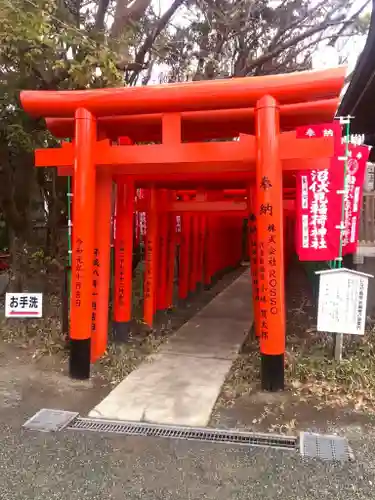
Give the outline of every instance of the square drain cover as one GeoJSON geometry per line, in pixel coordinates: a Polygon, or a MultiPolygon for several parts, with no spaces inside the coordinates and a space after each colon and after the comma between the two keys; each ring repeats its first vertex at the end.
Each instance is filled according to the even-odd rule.
{"type": "Polygon", "coordinates": [[[352,454],[346,438],[333,435],[323,435],[306,432],[301,432],[300,437],[300,451],[302,456],[312,458],[316,458],[329,461],[336,461],[345,462],[352,459],[352,454]]]}
{"type": "Polygon", "coordinates": [[[73,412],[61,410],[47,409],[41,409],[32,417],[23,424],[23,428],[30,430],[35,430],[43,432],[51,432],[60,431],[68,425],[79,415],[77,412],[73,412]]]}

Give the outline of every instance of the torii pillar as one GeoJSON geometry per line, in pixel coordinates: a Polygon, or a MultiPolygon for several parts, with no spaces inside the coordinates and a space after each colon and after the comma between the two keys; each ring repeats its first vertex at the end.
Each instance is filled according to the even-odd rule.
{"type": "Polygon", "coordinates": [[[274,98],[270,96],[265,96],[257,102],[256,111],[256,139],[257,143],[256,162],[256,192],[255,196],[257,228],[258,258],[259,316],[260,349],[261,357],[261,385],[263,390],[271,391],[284,390],[285,319],[284,261],[283,242],[283,228],[282,169],[279,146],[279,112],[277,104],[274,98]]]}
{"type": "Polygon", "coordinates": [[[83,108],[78,108],[75,114],[74,172],[73,197],[73,225],[71,298],[70,303],[70,356],[69,365],[70,377],[78,379],[88,379],[90,375],[90,360],[92,317],[93,261],[94,254],[95,234],[94,228],[95,212],[96,172],[94,158],[94,150],[97,139],[97,125],[96,120],[92,113],[83,108]]]}

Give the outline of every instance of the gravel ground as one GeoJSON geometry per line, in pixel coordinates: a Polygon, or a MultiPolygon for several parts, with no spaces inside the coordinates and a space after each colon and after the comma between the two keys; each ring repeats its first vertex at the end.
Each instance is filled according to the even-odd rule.
{"type": "Polygon", "coordinates": [[[374,468],[374,448],[375,440],[357,437],[355,445],[356,463],[336,465],[312,461],[302,461],[298,455],[272,450],[236,448],[231,449],[223,446],[135,437],[104,437],[93,434],[62,433],[57,435],[21,432],[3,425],[0,429],[1,446],[0,457],[0,496],[1,500],[36,499],[80,500],[85,499],[174,499],[210,499],[214,500],[243,499],[274,499],[281,496],[290,500],[336,499],[347,500],[373,498],[375,481],[374,468]]]}
{"type": "Polygon", "coordinates": [[[74,409],[84,414],[95,404],[95,398],[101,397],[90,383],[72,382],[62,375],[38,372],[34,365],[25,365],[21,359],[10,360],[9,350],[7,358],[2,357],[0,371],[0,500],[34,500],[132,499],[152,500],[159,499],[259,500],[272,499],[281,496],[289,500],[304,500],[325,499],[336,500],[372,499],[375,485],[375,435],[369,426],[334,429],[348,437],[356,458],[354,463],[336,464],[302,460],[299,454],[268,449],[235,447],[213,444],[142,437],[108,436],[92,433],[77,433],[68,431],[56,434],[46,434],[21,430],[22,423],[42,407],[74,409]]]}

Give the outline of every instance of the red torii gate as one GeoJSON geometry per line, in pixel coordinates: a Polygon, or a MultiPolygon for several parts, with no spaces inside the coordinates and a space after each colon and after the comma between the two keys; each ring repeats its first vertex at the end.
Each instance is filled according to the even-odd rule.
{"type": "MultiPolygon", "coordinates": [[[[70,372],[73,377],[85,378],[89,376],[91,340],[98,346],[94,359],[103,351],[103,339],[92,333],[93,303],[98,314],[102,316],[93,297],[95,290],[108,286],[109,273],[107,264],[102,265],[104,247],[109,247],[109,221],[95,216],[108,205],[110,180],[118,176],[125,180],[127,190],[134,194],[134,185],[151,187],[147,242],[147,283],[151,290],[155,289],[157,226],[157,200],[155,186],[172,189],[187,187],[238,187],[248,189],[253,185],[252,210],[256,218],[256,242],[257,254],[255,303],[262,364],[262,388],[276,391],[284,386],[285,320],[283,234],[283,176],[298,170],[327,168],[334,151],[333,138],[297,140],[293,128],[300,125],[332,120],[338,96],[344,82],[345,68],[326,71],[136,88],[106,89],[83,91],[23,91],[20,99],[25,110],[33,115],[46,117],[49,128],[57,134],[74,137],[73,143],[63,143],[62,149],[36,150],[36,166],[57,166],[61,175],[73,175],[74,183],[73,210],[73,260],[71,310],[71,339],[70,372]],[[113,146],[110,141],[117,119],[121,125],[117,137],[125,131],[132,141],[161,140],[161,144],[113,146]],[[181,142],[191,140],[198,141],[237,136],[239,141],[219,142],[181,142]],[[233,129],[228,124],[236,115],[238,122],[233,129]],[[214,121],[222,114],[221,130],[214,121]],[[148,120],[151,128],[143,130],[141,124],[148,120]],[[205,128],[205,116],[212,124],[205,128]],[[100,274],[94,260],[100,261],[100,274]]],[[[151,318],[156,308],[151,297],[148,314],[151,318]]],[[[124,213],[133,213],[133,203],[124,206],[124,213]]],[[[130,244],[122,251],[129,253],[130,244]]]]}

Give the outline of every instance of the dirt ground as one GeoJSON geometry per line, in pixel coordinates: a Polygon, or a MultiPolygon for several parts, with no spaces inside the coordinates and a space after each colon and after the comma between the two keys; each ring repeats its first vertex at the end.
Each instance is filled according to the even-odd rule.
{"type": "Polygon", "coordinates": [[[375,374],[374,353],[375,335],[374,328],[369,325],[364,338],[345,338],[343,361],[338,365],[333,359],[333,339],[332,335],[316,331],[316,302],[312,297],[311,286],[302,266],[296,262],[290,270],[286,288],[287,313],[286,391],[278,393],[263,393],[259,387],[260,369],[257,340],[250,340],[245,344],[226,381],[213,413],[211,426],[243,428],[259,431],[267,431],[294,434],[300,430],[308,431],[333,432],[338,428],[349,428],[353,426],[371,426],[375,421],[375,374]]]}
{"type": "Polygon", "coordinates": [[[193,316],[242,273],[243,269],[241,268],[228,273],[214,284],[210,290],[197,292],[171,311],[157,314],[152,332],[139,322],[134,321],[131,340],[125,345],[110,345],[107,354],[93,366],[91,380],[84,382],[71,380],[68,375],[68,354],[61,332],[61,324],[59,318],[54,315],[45,317],[41,324],[34,320],[8,323],[4,321],[1,326],[0,345],[0,404],[6,409],[22,404],[23,393],[33,394],[33,408],[26,411],[36,411],[43,407],[69,409],[85,414],[99,402],[111,389],[140,363],[175,331],[193,316]]]}
{"type": "Polygon", "coordinates": [[[0,342],[0,423],[4,425],[8,424],[19,430],[24,422],[42,408],[50,408],[77,411],[84,415],[107,393],[106,387],[101,385],[95,380],[84,382],[71,380],[62,372],[51,369],[43,369],[39,363],[31,362],[27,353],[0,342]]]}

